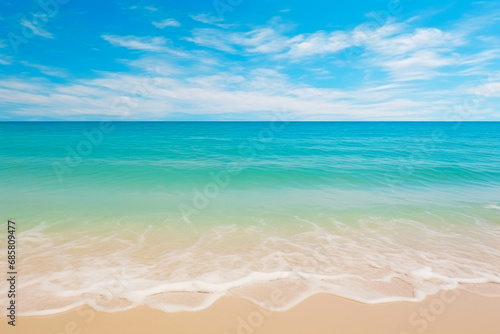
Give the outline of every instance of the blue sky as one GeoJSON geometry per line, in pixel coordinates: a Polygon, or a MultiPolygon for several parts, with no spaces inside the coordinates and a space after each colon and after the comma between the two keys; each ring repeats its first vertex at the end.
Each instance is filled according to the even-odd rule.
{"type": "Polygon", "coordinates": [[[296,120],[500,120],[500,3],[496,1],[438,1],[416,0],[355,1],[237,0],[169,1],[123,1],[65,0],[31,1],[3,1],[0,5],[0,120],[268,120],[278,114],[296,120]]]}

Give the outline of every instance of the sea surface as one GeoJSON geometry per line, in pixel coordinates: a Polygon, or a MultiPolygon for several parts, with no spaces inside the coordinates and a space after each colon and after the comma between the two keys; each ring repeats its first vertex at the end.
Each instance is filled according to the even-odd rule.
{"type": "MultiPolygon", "coordinates": [[[[459,288],[490,296],[500,296],[500,122],[289,122],[263,122],[0,122],[0,263],[7,265],[7,219],[16,221],[18,296],[21,315],[53,314],[85,304],[104,311],[119,311],[143,305],[169,312],[204,309],[223,296],[240,296],[271,310],[285,310],[314,294],[324,292],[366,303],[377,303],[402,300],[417,301],[443,290],[459,288]]],[[[0,305],[7,305],[7,295],[1,292],[0,305]]],[[[0,291],[7,291],[7,281],[1,280],[0,291]]]]}

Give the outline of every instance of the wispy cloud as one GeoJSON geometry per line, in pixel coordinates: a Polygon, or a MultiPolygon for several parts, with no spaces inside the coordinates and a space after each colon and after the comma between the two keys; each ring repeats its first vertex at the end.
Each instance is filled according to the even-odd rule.
{"type": "MultiPolygon", "coordinates": [[[[8,65],[12,64],[12,58],[9,56],[7,56],[0,54],[0,65],[8,65]]],[[[0,48],[5,48],[7,45],[5,40],[0,40],[0,48]]]]}
{"type": "Polygon", "coordinates": [[[36,69],[42,73],[48,76],[55,77],[61,77],[63,78],[68,76],[68,74],[64,70],[57,68],[54,67],[37,64],[32,63],[25,61],[20,61],[21,64],[25,66],[31,67],[36,69]]]}
{"type": "Polygon", "coordinates": [[[191,15],[190,16],[193,20],[207,24],[214,24],[223,21],[221,18],[214,16],[210,14],[202,13],[203,14],[191,15]]]}
{"type": "Polygon", "coordinates": [[[141,37],[128,35],[130,36],[103,35],[102,38],[107,41],[112,45],[127,48],[131,50],[143,51],[144,52],[167,53],[174,56],[178,57],[187,58],[185,59],[191,58],[195,55],[189,53],[181,50],[177,48],[169,47],[167,45],[169,41],[163,37],[159,36],[154,37],[150,36],[141,37]]]}
{"type": "Polygon", "coordinates": [[[167,40],[162,37],[145,37],[129,36],[103,35],[102,38],[110,43],[115,46],[125,47],[133,50],[148,51],[157,52],[161,51],[165,51],[165,47],[167,40]]]}
{"type": "Polygon", "coordinates": [[[12,64],[12,58],[7,56],[1,55],[0,56],[0,65],[8,65],[12,64]]]}
{"type": "MultiPolygon", "coordinates": [[[[317,60],[317,56],[335,56],[339,61],[355,48],[358,55],[356,66],[360,68],[382,71],[388,74],[390,79],[397,81],[429,80],[437,76],[447,75],[443,70],[452,66],[462,66],[477,64],[485,65],[498,54],[495,50],[483,50],[477,53],[461,54],[459,50],[470,43],[470,34],[478,29],[478,24],[467,23],[469,29],[451,27],[448,31],[432,27],[427,28],[413,27],[415,23],[412,18],[405,22],[399,23],[389,20],[384,24],[374,28],[361,24],[349,30],[318,31],[293,35],[286,34],[286,29],[277,29],[272,26],[260,27],[245,31],[230,31],[214,28],[197,28],[192,31],[192,36],[186,39],[201,46],[229,53],[251,56],[257,54],[269,56],[277,60],[288,60],[296,63],[306,60],[317,60]]],[[[457,70],[457,74],[463,73],[457,70]]]]}
{"type": "MultiPolygon", "coordinates": [[[[13,114],[34,115],[41,113],[47,116],[63,118],[72,118],[77,114],[81,120],[96,115],[113,118],[123,116],[120,112],[112,107],[119,100],[129,101],[130,108],[125,115],[127,119],[171,119],[177,117],[179,111],[191,115],[208,115],[216,119],[259,119],[267,117],[271,112],[285,108],[297,119],[309,120],[404,119],[438,119],[440,114],[462,98],[463,92],[436,91],[432,94],[406,83],[378,84],[374,82],[363,87],[350,89],[320,88],[294,81],[293,77],[271,68],[262,67],[248,71],[243,67],[235,73],[235,69],[203,73],[203,63],[198,60],[184,66],[176,65],[155,58],[130,65],[142,68],[143,72],[138,74],[114,73],[104,73],[97,79],[77,80],[64,84],[56,84],[43,80],[36,80],[27,85],[12,78],[0,79],[0,103],[11,105],[13,114]],[[132,93],[139,90],[145,92],[138,98],[132,93]],[[167,71],[148,68],[151,64],[167,71]],[[175,71],[167,70],[173,66],[175,71]],[[53,114],[47,115],[47,109],[53,114]]],[[[473,116],[480,119],[482,114],[478,112],[473,116]]]]}
{"type": "Polygon", "coordinates": [[[227,32],[224,30],[212,28],[199,28],[193,30],[193,36],[185,39],[199,45],[231,53],[242,51],[246,53],[279,53],[286,49],[294,40],[282,36],[272,28],[268,27],[264,27],[244,32],[227,32]]]}
{"type": "MultiPolygon", "coordinates": [[[[29,29],[36,35],[47,38],[53,39],[55,37],[51,33],[45,30],[41,27],[33,24],[33,22],[26,19],[22,19],[21,21],[21,25],[29,29]]],[[[47,22],[49,17],[45,14],[36,14],[33,16],[38,18],[38,22],[47,22]]]]}
{"type": "Polygon", "coordinates": [[[474,88],[469,91],[470,94],[478,95],[486,97],[500,97],[500,81],[498,82],[490,82],[483,84],[480,85],[474,88]]]}
{"type": "MultiPolygon", "coordinates": [[[[319,30],[279,18],[264,18],[257,23],[247,21],[234,10],[230,25],[212,14],[191,15],[192,20],[181,21],[182,12],[172,10],[168,13],[155,7],[147,8],[142,5],[127,24],[141,23],[131,29],[113,25],[112,33],[107,25],[100,31],[109,32],[93,35],[87,45],[99,45],[102,54],[113,55],[120,51],[120,59],[102,59],[101,69],[111,62],[120,63],[122,71],[114,73],[88,70],[85,78],[71,75],[82,69],[60,69],[58,63],[43,62],[48,58],[27,58],[23,61],[0,55],[0,65],[15,65],[3,68],[6,72],[20,68],[18,79],[5,74],[0,80],[0,104],[12,115],[23,117],[41,115],[64,119],[91,119],[95,117],[121,117],[120,112],[111,107],[117,98],[132,102],[125,119],[174,119],[188,114],[189,118],[203,117],[214,119],[264,119],[273,111],[287,108],[297,119],[312,120],[388,119],[439,120],[443,113],[464,100],[464,96],[482,94],[473,92],[474,85],[468,81],[486,78],[499,65],[500,43],[495,29],[498,24],[491,12],[481,15],[464,14],[460,19],[435,25],[436,20],[425,17],[428,13],[401,20],[395,16],[377,24],[325,25],[319,30]],[[155,82],[145,88],[145,94],[138,100],[132,92],[143,91],[144,82],[155,82]],[[182,25],[182,29],[166,29],[182,25]],[[349,62],[344,60],[352,54],[349,62]]],[[[475,105],[473,119],[491,118],[498,102],[498,76],[484,85],[484,105],[475,105]]],[[[46,38],[53,38],[52,34],[25,19],[24,28],[46,38]]],[[[274,8],[272,15],[289,4],[274,8]]],[[[293,7],[294,18],[301,14],[293,7]]],[[[7,46],[5,42],[0,41],[0,48],[7,46]]]]}
{"type": "Polygon", "coordinates": [[[261,27],[242,32],[229,32],[225,30],[212,28],[201,28],[193,30],[193,37],[187,39],[201,46],[208,47],[227,52],[235,52],[239,50],[250,53],[259,53],[274,54],[282,58],[298,59],[327,54],[334,54],[353,46],[365,45],[371,37],[379,38],[393,34],[398,30],[398,25],[393,24],[378,28],[368,36],[364,33],[364,25],[361,25],[350,31],[336,30],[328,32],[324,31],[319,31],[307,34],[300,34],[289,36],[284,35],[282,29],[277,29],[271,26],[261,27]]]}
{"type": "Polygon", "coordinates": [[[140,6],[134,5],[132,6],[126,7],[123,9],[140,10],[146,10],[151,12],[155,12],[159,10],[157,7],[149,6],[140,6]]]}
{"type": "Polygon", "coordinates": [[[160,29],[162,29],[166,27],[178,27],[182,25],[176,20],[171,18],[160,21],[155,21],[151,23],[156,27],[160,29]]]}
{"type": "Polygon", "coordinates": [[[382,61],[379,65],[391,73],[394,79],[403,81],[414,80],[431,79],[437,75],[436,69],[452,65],[455,63],[453,58],[444,57],[433,51],[422,50],[414,53],[412,55],[401,58],[382,61]]]}
{"type": "Polygon", "coordinates": [[[200,13],[202,14],[190,15],[190,16],[194,21],[200,22],[204,24],[215,26],[226,29],[236,26],[232,24],[222,23],[224,20],[220,17],[205,13],[200,13]]]}

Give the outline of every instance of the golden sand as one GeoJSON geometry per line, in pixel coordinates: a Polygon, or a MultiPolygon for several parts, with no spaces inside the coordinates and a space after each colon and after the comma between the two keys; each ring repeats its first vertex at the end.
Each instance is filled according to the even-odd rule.
{"type": "Polygon", "coordinates": [[[459,334],[463,333],[492,334],[500,334],[500,297],[486,297],[459,290],[438,293],[421,302],[399,302],[369,305],[326,294],[318,294],[307,299],[296,306],[284,312],[272,312],[261,309],[249,301],[234,297],[224,297],[208,308],[202,311],[169,313],[143,307],[122,312],[108,313],[98,312],[86,306],[56,315],[37,317],[17,317],[15,327],[7,325],[6,317],[0,326],[2,333],[37,334],[103,334],[118,333],[122,334],[157,333],[249,334],[340,333],[359,333],[410,334],[414,333],[443,334],[459,334]]]}

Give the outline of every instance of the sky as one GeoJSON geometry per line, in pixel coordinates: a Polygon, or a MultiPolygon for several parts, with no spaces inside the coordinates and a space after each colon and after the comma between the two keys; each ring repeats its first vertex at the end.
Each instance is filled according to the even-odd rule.
{"type": "Polygon", "coordinates": [[[111,120],[170,120],[174,121],[207,120],[269,120],[278,117],[294,120],[368,121],[373,120],[500,121],[500,1],[456,1],[400,0],[346,1],[251,0],[143,1],[49,0],[35,1],[3,1],[0,5],[0,120],[77,120],[88,121],[111,120]]]}

